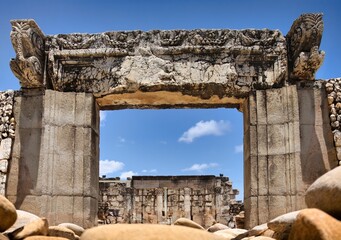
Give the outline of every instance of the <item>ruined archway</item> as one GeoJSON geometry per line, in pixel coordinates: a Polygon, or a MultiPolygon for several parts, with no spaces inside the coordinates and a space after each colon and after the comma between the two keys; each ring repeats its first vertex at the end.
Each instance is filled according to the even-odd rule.
{"type": "Polygon", "coordinates": [[[316,178],[337,164],[329,122],[323,81],[314,81],[314,74],[322,62],[324,53],[319,50],[323,27],[322,14],[305,14],[296,20],[285,38],[278,30],[192,30],[109,32],[98,34],[62,34],[51,36],[45,36],[33,20],[13,20],[11,38],[17,57],[11,61],[11,68],[20,81],[22,89],[15,98],[14,112],[17,123],[17,132],[14,143],[11,167],[6,195],[20,208],[29,210],[48,217],[50,222],[71,221],[87,226],[93,225],[96,212],[98,188],[98,129],[100,109],[142,108],[207,108],[226,107],[237,108],[244,113],[244,167],[246,227],[263,223],[278,215],[305,207],[304,191],[316,178]],[[32,144],[36,147],[34,152],[24,148],[25,144],[32,144]]]}

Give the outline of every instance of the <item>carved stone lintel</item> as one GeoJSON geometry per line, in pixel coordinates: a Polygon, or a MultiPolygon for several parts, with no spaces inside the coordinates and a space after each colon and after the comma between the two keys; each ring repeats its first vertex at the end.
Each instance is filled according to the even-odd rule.
{"type": "Polygon", "coordinates": [[[28,20],[12,20],[11,22],[12,26],[11,37],[12,44],[16,53],[16,58],[11,59],[10,66],[15,76],[19,79],[22,88],[35,88],[44,86],[43,75],[44,77],[44,66],[45,56],[44,52],[45,46],[45,37],[44,35],[38,26],[34,21],[29,19],[28,20]]]}
{"type": "Polygon", "coordinates": [[[324,57],[324,52],[319,50],[320,43],[322,38],[323,26],[322,14],[319,13],[315,14],[310,13],[308,14],[302,14],[293,24],[289,32],[286,37],[288,45],[288,55],[289,77],[292,80],[314,80],[316,72],[321,65],[323,61],[324,57]]]}

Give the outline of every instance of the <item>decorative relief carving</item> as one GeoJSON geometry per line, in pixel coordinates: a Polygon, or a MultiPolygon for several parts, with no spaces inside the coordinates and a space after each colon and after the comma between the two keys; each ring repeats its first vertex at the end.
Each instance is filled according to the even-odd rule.
{"type": "Polygon", "coordinates": [[[323,31],[323,25],[322,14],[318,13],[319,14],[302,14],[293,24],[288,34],[287,33],[288,51],[289,78],[293,80],[314,80],[315,73],[321,65],[323,61],[324,57],[324,52],[319,50],[321,40],[323,31]]]}
{"type": "Polygon", "coordinates": [[[252,89],[258,87],[267,88],[280,83],[285,79],[287,70],[286,43],[284,38],[279,31],[265,30],[194,30],[190,31],[180,30],[161,31],[157,30],[146,32],[139,31],[121,32],[108,32],[100,34],[75,34],[47,36],[46,47],[49,53],[48,74],[55,90],[64,91],[91,92],[101,95],[141,91],[148,92],[166,90],[177,91],[207,99],[215,95],[221,98],[228,96],[244,97],[252,89]],[[191,85],[197,92],[192,91],[189,93],[183,85],[191,85]]]}
{"type": "Polygon", "coordinates": [[[45,36],[33,20],[14,20],[10,22],[12,25],[11,38],[12,44],[16,53],[16,58],[11,60],[10,65],[11,68],[16,77],[18,78],[22,87],[26,88],[30,88],[43,87],[44,83],[43,79],[45,55],[44,50],[45,36]]]}

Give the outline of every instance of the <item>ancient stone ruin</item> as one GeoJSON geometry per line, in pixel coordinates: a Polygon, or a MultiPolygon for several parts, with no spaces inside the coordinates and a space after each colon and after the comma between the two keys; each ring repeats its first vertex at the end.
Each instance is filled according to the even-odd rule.
{"type": "Polygon", "coordinates": [[[101,178],[99,182],[100,193],[99,200],[99,212],[98,217],[103,224],[116,223],[145,223],[172,224],[179,218],[186,218],[191,219],[205,228],[212,226],[216,222],[222,223],[232,228],[237,227],[235,216],[243,210],[243,206],[241,202],[236,200],[235,196],[239,194],[238,190],[232,188],[232,183],[229,178],[222,175],[218,177],[210,175],[198,175],[196,176],[133,176],[132,179],[125,180],[121,180],[114,178],[101,178]]]}
{"type": "Polygon", "coordinates": [[[11,61],[10,66],[22,86],[20,91],[0,93],[1,117],[1,157],[0,168],[1,190],[16,207],[46,217],[51,225],[61,222],[72,222],[85,227],[93,227],[97,214],[98,197],[99,127],[99,110],[111,110],[127,108],[236,108],[243,112],[244,124],[244,181],[245,227],[249,228],[268,221],[282,214],[307,207],[303,197],[306,190],[317,178],[337,166],[341,158],[340,116],[341,112],[340,79],[316,80],[314,75],[323,61],[324,52],[319,50],[323,29],[322,14],[303,14],[294,23],[286,36],[277,30],[227,30],[170,30],[105,32],[98,34],[69,34],[45,35],[33,20],[12,20],[11,38],[16,55],[11,61]]]}

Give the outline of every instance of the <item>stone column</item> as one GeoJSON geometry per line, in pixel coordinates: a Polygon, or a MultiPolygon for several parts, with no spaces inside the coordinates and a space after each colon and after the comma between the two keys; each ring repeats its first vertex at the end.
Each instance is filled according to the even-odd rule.
{"type": "Polygon", "coordinates": [[[305,208],[304,194],[308,186],[319,176],[331,168],[330,162],[336,155],[332,143],[331,131],[324,127],[324,118],[328,118],[326,101],[321,90],[314,90],[315,86],[311,86],[306,89],[301,89],[294,85],[278,89],[258,90],[250,94],[243,109],[244,115],[244,181],[245,227],[249,228],[264,223],[281,214],[305,208]]]}
{"type": "Polygon", "coordinates": [[[161,188],[157,188],[159,189],[156,189],[156,202],[157,218],[157,222],[159,223],[163,221],[162,211],[163,209],[163,196],[164,190],[161,188]]]}
{"type": "Polygon", "coordinates": [[[215,207],[216,213],[215,220],[218,222],[220,222],[220,219],[222,215],[222,206],[223,208],[222,198],[221,191],[222,193],[222,188],[221,186],[217,186],[214,188],[215,198],[215,207]]]}
{"type": "Polygon", "coordinates": [[[10,168],[11,173],[9,181],[8,196],[18,209],[26,210],[48,219],[50,225],[55,225],[64,222],[72,222],[85,227],[94,226],[97,213],[98,184],[99,174],[99,109],[92,94],[80,93],[66,93],[49,90],[43,91],[37,91],[32,89],[15,98],[14,116],[17,123],[13,152],[13,163],[10,168]]]}
{"type": "Polygon", "coordinates": [[[184,206],[185,218],[191,219],[191,188],[184,188],[184,206]]]}

